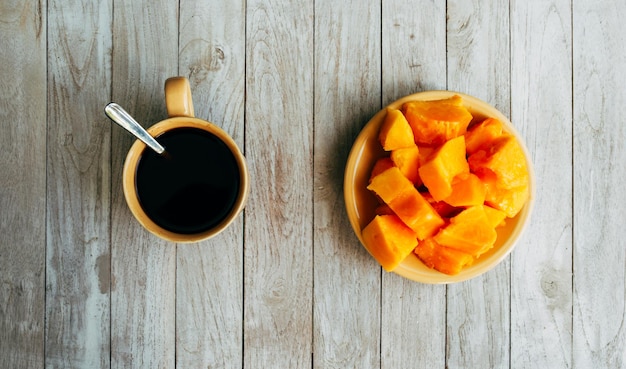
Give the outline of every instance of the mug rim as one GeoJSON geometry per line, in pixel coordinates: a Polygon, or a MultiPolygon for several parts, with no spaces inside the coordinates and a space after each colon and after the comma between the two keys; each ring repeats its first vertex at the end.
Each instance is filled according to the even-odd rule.
{"type": "Polygon", "coordinates": [[[163,239],[178,243],[189,243],[202,241],[213,237],[225,230],[237,217],[245,206],[249,192],[249,174],[245,159],[238,146],[229,134],[213,123],[194,117],[171,117],[157,123],[147,129],[151,136],[157,137],[165,132],[180,128],[197,128],[213,134],[226,144],[236,160],[240,176],[240,185],[235,203],[225,218],[215,226],[199,233],[183,234],[170,231],[156,224],[145,212],[139,201],[135,184],[137,165],[144,150],[149,149],[142,141],[136,140],[131,146],[126,156],[123,168],[123,191],[126,202],[136,220],[146,229],[153,234],[163,239]]]}

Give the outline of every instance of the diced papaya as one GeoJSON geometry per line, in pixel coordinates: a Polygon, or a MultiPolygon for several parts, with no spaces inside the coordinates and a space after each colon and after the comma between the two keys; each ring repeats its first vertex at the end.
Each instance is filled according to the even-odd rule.
{"type": "Polygon", "coordinates": [[[471,126],[465,134],[466,148],[468,155],[470,155],[480,150],[488,149],[495,141],[498,138],[503,134],[503,128],[502,123],[500,120],[493,118],[487,118],[481,122],[471,126]]]}
{"type": "Polygon", "coordinates": [[[485,204],[490,206],[505,213],[507,217],[511,218],[516,216],[525,204],[529,196],[529,186],[527,182],[519,186],[511,188],[503,188],[498,185],[497,176],[494,172],[486,168],[478,168],[475,173],[482,181],[486,189],[485,204]]]}
{"type": "Polygon", "coordinates": [[[482,205],[485,200],[486,191],[482,181],[474,174],[468,172],[466,173],[462,173],[456,176],[452,181],[452,193],[446,198],[443,201],[455,207],[464,207],[482,205]]]}
{"type": "Polygon", "coordinates": [[[393,166],[372,178],[367,188],[368,190],[372,191],[382,199],[386,203],[388,204],[402,193],[415,190],[414,185],[401,173],[400,169],[395,166],[393,166]]]}
{"type": "Polygon", "coordinates": [[[439,201],[448,197],[452,192],[452,182],[453,178],[462,173],[469,172],[469,168],[466,158],[465,143],[464,136],[459,136],[446,142],[439,148],[433,152],[426,162],[422,163],[418,171],[421,179],[435,200],[439,201]]]}
{"type": "Polygon", "coordinates": [[[370,182],[374,177],[388,169],[396,165],[394,163],[390,157],[384,157],[377,160],[371,172],[370,178],[370,182]]]}
{"type": "Polygon", "coordinates": [[[529,191],[528,186],[521,186],[510,189],[505,189],[495,188],[495,190],[487,191],[487,196],[485,202],[488,205],[505,213],[507,217],[512,218],[516,216],[521,210],[525,204],[529,196],[529,191]]]}
{"type": "Polygon", "coordinates": [[[413,183],[417,185],[421,184],[418,170],[419,168],[419,148],[414,144],[411,146],[406,148],[396,149],[391,151],[390,157],[392,161],[409,180],[413,183]]]}
{"type": "Polygon", "coordinates": [[[463,267],[471,265],[473,261],[473,256],[462,251],[440,245],[433,238],[428,238],[428,239],[421,241],[414,250],[414,252],[423,263],[428,267],[449,275],[455,275],[459,273],[463,267]]]}
{"type": "Polygon", "coordinates": [[[505,225],[506,212],[502,211],[494,208],[490,206],[485,205],[483,208],[492,227],[495,228],[505,225]]]}
{"type": "Polygon", "coordinates": [[[515,138],[516,137],[507,134],[500,137],[486,150],[480,150],[469,156],[468,161],[470,169],[475,173],[479,172],[483,169],[487,169],[493,172],[496,176],[496,186],[503,189],[510,189],[528,185],[528,170],[524,153],[520,145],[515,138]]]}
{"type": "Polygon", "coordinates": [[[494,244],[497,237],[497,233],[486,215],[482,205],[467,208],[451,219],[449,224],[438,232],[434,239],[439,244],[468,253],[475,256],[479,255],[490,249],[494,244]]]}
{"type": "Polygon", "coordinates": [[[410,125],[400,110],[389,108],[384,121],[379,132],[379,139],[382,146],[385,151],[389,151],[409,147],[414,145],[414,135],[410,125]]]}
{"type": "Polygon", "coordinates": [[[449,140],[465,133],[469,124],[472,119],[472,115],[463,104],[462,97],[456,95],[450,98],[432,101],[413,101],[402,104],[401,110],[412,129],[415,141],[418,145],[422,144],[432,146],[438,146],[449,140]]]}
{"type": "Polygon", "coordinates": [[[418,238],[423,239],[432,235],[444,224],[443,220],[433,208],[421,195],[409,180],[402,174],[396,166],[390,168],[373,178],[370,184],[367,188],[379,196],[404,223],[416,232],[418,238]]]}
{"type": "Polygon", "coordinates": [[[415,233],[409,228],[395,215],[376,216],[362,231],[362,236],[366,247],[370,253],[381,265],[387,271],[393,271],[414,249],[418,242],[415,233]]]}
{"type": "Polygon", "coordinates": [[[434,235],[445,223],[439,214],[435,210],[421,195],[417,190],[413,189],[414,190],[403,193],[388,203],[389,206],[395,214],[403,220],[405,224],[417,234],[417,238],[421,240],[434,235]]]}

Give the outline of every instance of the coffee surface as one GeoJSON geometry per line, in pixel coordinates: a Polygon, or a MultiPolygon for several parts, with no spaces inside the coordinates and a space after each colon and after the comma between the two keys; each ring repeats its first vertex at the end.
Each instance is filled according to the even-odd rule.
{"type": "Polygon", "coordinates": [[[163,228],[179,234],[192,234],[205,231],[219,224],[229,213],[236,201],[240,185],[240,175],[235,157],[228,147],[216,136],[208,132],[195,128],[177,128],[161,134],[157,139],[165,148],[166,154],[161,156],[149,149],[145,150],[139,160],[136,175],[136,188],[140,204],[148,216],[157,224],[163,228]]]}

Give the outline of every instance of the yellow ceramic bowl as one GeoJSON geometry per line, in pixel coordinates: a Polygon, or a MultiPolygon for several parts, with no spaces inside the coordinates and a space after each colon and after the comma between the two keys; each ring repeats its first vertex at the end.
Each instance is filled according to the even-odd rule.
{"type": "MultiPolygon", "coordinates": [[[[474,97],[457,92],[447,91],[426,91],[404,97],[392,103],[388,107],[399,109],[406,101],[421,100],[435,100],[448,98],[456,94],[462,97],[465,105],[472,114],[474,118],[473,122],[477,122],[489,117],[497,118],[502,121],[507,131],[515,136],[523,148],[526,158],[529,172],[530,186],[529,190],[530,196],[528,202],[516,217],[506,220],[506,226],[498,228],[498,237],[493,249],[483,255],[470,266],[465,268],[458,274],[453,276],[447,275],[427,267],[412,253],[393,272],[411,280],[424,283],[450,283],[464,281],[482,274],[490,270],[503,260],[512,250],[529,222],[534,202],[535,192],[535,182],[532,164],[526,147],[521,137],[507,117],[490,105],[474,97]]],[[[367,188],[368,182],[372,168],[377,159],[386,155],[378,140],[378,133],[386,114],[386,108],[376,114],[366,125],[355,140],[347,161],[344,179],[344,196],[348,216],[355,233],[365,248],[361,231],[375,216],[374,212],[378,203],[375,197],[367,188]]]]}

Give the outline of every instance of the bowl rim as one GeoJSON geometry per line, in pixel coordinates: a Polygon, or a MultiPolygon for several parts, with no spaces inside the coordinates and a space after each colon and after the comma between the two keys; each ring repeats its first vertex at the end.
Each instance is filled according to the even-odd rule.
{"type": "Polygon", "coordinates": [[[507,117],[493,106],[478,98],[464,93],[448,90],[428,90],[407,95],[392,102],[376,113],[362,128],[354,141],[349,153],[344,172],[344,203],[352,229],[363,247],[367,250],[362,237],[359,210],[354,189],[358,165],[368,140],[372,140],[372,134],[376,133],[374,138],[377,142],[378,132],[388,108],[399,109],[405,102],[417,100],[436,100],[448,98],[455,95],[461,96],[466,107],[475,113],[479,111],[486,117],[492,117],[501,120],[507,132],[513,135],[519,143],[525,156],[529,175],[529,197],[526,203],[518,215],[507,222],[514,222],[510,227],[507,223],[509,235],[483,259],[471,266],[463,269],[458,275],[448,275],[426,267],[416,256],[412,254],[395,268],[392,272],[412,281],[430,284],[445,284],[461,282],[474,278],[491,270],[505,259],[513,250],[530,222],[535,200],[535,176],[531,158],[523,138],[507,117]],[[420,264],[416,269],[416,262],[420,264]]]}

